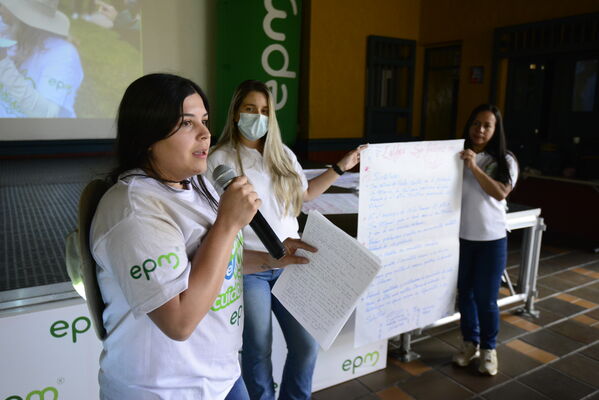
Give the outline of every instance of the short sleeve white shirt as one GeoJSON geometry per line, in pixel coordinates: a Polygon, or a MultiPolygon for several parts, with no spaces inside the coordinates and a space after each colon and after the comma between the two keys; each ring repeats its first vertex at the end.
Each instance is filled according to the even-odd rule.
{"type": "MultiPolygon", "coordinates": [[[[243,171],[253,186],[262,201],[262,205],[259,210],[278,237],[282,241],[289,237],[294,238],[299,238],[298,231],[299,227],[297,217],[290,215],[284,215],[283,208],[279,203],[273,190],[271,173],[265,164],[263,156],[258,150],[247,147],[240,144],[240,157],[242,161],[243,171]]],[[[231,146],[227,145],[209,153],[207,178],[212,179],[212,171],[219,165],[226,165],[234,169],[239,176],[242,171],[238,168],[236,150],[231,146]]],[[[247,225],[243,230],[245,249],[267,252],[266,249],[252,229],[247,225]]],[[[295,155],[288,147],[284,145],[284,149],[301,179],[303,192],[307,191],[308,183],[302,168],[295,155]]]]}
{"type": "MultiPolygon", "coordinates": [[[[499,201],[486,193],[476,179],[470,169],[465,167],[463,174],[462,200],[460,234],[460,238],[473,241],[488,241],[500,239],[506,236],[506,216],[507,204],[506,200],[499,201]]],[[[476,155],[476,163],[484,172],[491,176],[497,167],[497,164],[493,157],[487,153],[481,152],[476,155]]],[[[511,178],[512,187],[515,187],[518,176],[518,166],[514,157],[508,154],[506,157],[511,178]]]]}
{"type": "MultiPolygon", "coordinates": [[[[75,46],[64,38],[56,37],[49,37],[44,41],[42,49],[34,53],[19,67],[19,71],[29,81],[40,95],[60,106],[61,111],[58,117],[67,118],[76,118],[74,107],[76,96],[84,76],[79,54],[75,46]]],[[[21,111],[10,107],[11,99],[5,97],[10,95],[2,93],[2,107],[0,107],[0,117],[25,117],[21,111]]],[[[9,51],[9,55],[14,55],[15,46],[9,51]]]]}
{"type": "MultiPolygon", "coordinates": [[[[151,320],[147,314],[187,289],[193,254],[216,218],[216,213],[203,198],[193,190],[171,190],[153,179],[139,176],[132,176],[119,180],[102,198],[92,223],[90,242],[94,258],[98,265],[97,273],[99,286],[106,306],[103,319],[107,332],[100,361],[100,383],[102,399],[224,399],[240,375],[238,352],[241,346],[243,304],[242,299],[242,236],[236,240],[220,292],[211,308],[187,341],[175,341],[166,336],[151,320]]],[[[213,195],[218,198],[212,187],[208,184],[213,195]]]]}

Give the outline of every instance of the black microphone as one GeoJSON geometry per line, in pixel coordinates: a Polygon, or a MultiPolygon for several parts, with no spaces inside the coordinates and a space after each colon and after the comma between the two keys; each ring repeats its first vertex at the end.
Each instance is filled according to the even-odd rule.
{"type": "MultiPolygon", "coordinates": [[[[285,256],[285,247],[259,211],[258,210],[249,225],[253,230],[266,248],[269,254],[275,259],[279,259],[285,256]]],[[[224,191],[236,176],[236,175],[232,168],[226,165],[219,165],[213,170],[212,177],[216,185],[224,191]]]]}

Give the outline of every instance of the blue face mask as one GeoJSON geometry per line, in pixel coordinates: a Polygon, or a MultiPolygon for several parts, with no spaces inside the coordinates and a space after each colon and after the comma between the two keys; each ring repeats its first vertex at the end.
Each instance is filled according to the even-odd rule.
{"type": "Polygon", "coordinates": [[[267,133],[268,127],[268,117],[261,114],[240,113],[240,118],[238,123],[238,127],[242,136],[246,139],[251,141],[255,141],[260,139],[267,133]]]}

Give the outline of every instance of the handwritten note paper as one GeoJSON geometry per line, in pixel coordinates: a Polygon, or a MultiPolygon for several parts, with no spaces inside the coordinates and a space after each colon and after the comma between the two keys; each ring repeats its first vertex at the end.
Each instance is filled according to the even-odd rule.
{"type": "Polygon", "coordinates": [[[377,144],[372,144],[361,153],[360,188],[358,224],[358,240],[381,259],[383,267],[358,304],[356,312],[356,324],[355,347],[425,326],[455,311],[454,306],[458,267],[461,194],[463,162],[458,158],[463,146],[463,140],[377,144]]]}
{"type": "Polygon", "coordinates": [[[317,341],[325,351],[329,348],[351,314],[360,298],[381,267],[380,262],[371,252],[316,211],[310,211],[302,236],[302,240],[318,248],[318,252],[314,253],[299,250],[297,251],[311,260],[309,264],[288,266],[283,271],[271,291],[283,305],[317,341]]]}

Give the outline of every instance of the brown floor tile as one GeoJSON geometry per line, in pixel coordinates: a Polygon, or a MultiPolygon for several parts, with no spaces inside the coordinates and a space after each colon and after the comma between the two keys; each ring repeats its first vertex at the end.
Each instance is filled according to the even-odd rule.
{"type": "Polygon", "coordinates": [[[549,367],[546,367],[517,379],[521,382],[552,399],[559,400],[577,400],[595,391],[592,387],[577,381],[549,367]]]}
{"type": "Polygon", "coordinates": [[[554,360],[558,358],[556,355],[540,348],[520,340],[514,340],[507,343],[506,346],[540,363],[547,363],[554,360]]]}
{"type": "Polygon", "coordinates": [[[594,319],[584,314],[571,318],[573,319],[571,320],[584,324],[588,326],[592,326],[596,324],[599,324],[599,320],[594,319]]]}
{"type": "Polygon", "coordinates": [[[570,292],[573,295],[585,300],[590,301],[595,303],[599,303],[599,291],[593,289],[588,287],[583,287],[570,292]]]}
{"type": "Polygon", "coordinates": [[[384,400],[410,400],[415,399],[397,387],[393,386],[378,392],[377,393],[378,398],[384,400]]]}
{"type": "Polygon", "coordinates": [[[592,263],[588,265],[585,265],[583,268],[595,271],[595,272],[599,272],[599,260],[596,262],[592,263]]]}
{"type": "Polygon", "coordinates": [[[459,328],[450,331],[444,332],[436,336],[437,338],[450,345],[456,349],[459,349],[460,346],[462,341],[462,337],[459,328]]]}
{"type": "Polygon", "coordinates": [[[541,365],[542,362],[534,359],[506,345],[501,345],[496,348],[497,352],[499,371],[511,377],[515,377],[541,365]]]}
{"type": "Polygon", "coordinates": [[[516,286],[518,281],[519,275],[519,268],[511,268],[507,270],[508,272],[508,274],[513,285],[516,286]]]}
{"type": "Polygon", "coordinates": [[[477,360],[466,367],[460,367],[452,364],[442,367],[439,371],[446,375],[463,386],[475,393],[479,393],[501,383],[503,383],[511,378],[501,372],[494,376],[484,376],[478,372],[478,360],[477,360]]]}
{"type": "Polygon", "coordinates": [[[540,316],[536,317],[521,315],[522,318],[537,325],[544,326],[551,323],[555,322],[557,320],[564,318],[563,316],[547,310],[538,310],[540,316]]]}
{"type": "Polygon", "coordinates": [[[561,293],[557,295],[554,298],[559,299],[588,309],[595,308],[598,304],[592,302],[581,298],[571,293],[561,293]]]}
{"type": "Polygon", "coordinates": [[[557,295],[556,294],[555,298],[558,299],[565,301],[569,303],[577,303],[575,302],[581,299],[568,293],[561,293],[557,295]]]}
{"type": "Polygon", "coordinates": [[[519,328],[529,332],[540,329],[540,326],[533,323],[516,315],[509,313],[502,313],[501,317],[503,321],[504,321],[519,328]]]}
{"type": "Polygon", "coordinates": [[[539,263],[539,276],[543,276],[587,263],[593,259],[592,254],[575,250],[544,259],[541,259],[539,263]]]}
{"type": "Polygon", "coordinates": [[[499,330],[497,341],[499,343],[503,343],[510,340],[515,337],[527,332],[527,331],[518,327],[508,323],[500,319],[499,330]]]}
{"type": "Polygon", "coordinates": [[[583,346],[583,344],[547,330],[541,330],[524,336],[520,339],[523,341],[557,356],[561,356],[571,352],[583,346]]]}
{"type": "Polygon", "coordinates": [[[516,381],[514,381],[482,395],[487,400],[503,400],[507,399],[518,400],[522,399],[531,400],[546,400],[549,398],[525,385],[516,381]]]}
{"type": "Polygon", "coordinates": [[[417,400],[458,400],[471,398],[473,394],[471,391],[465,389],[446,376],[436,371],[429,371],[429,372],[400,384],[398,386],[417,400]]]}
{"type": "Polygon", "coordinates": [[[571,270],[582,275],[588,276],[593,275],[594,270],[583,267],[579,267],[581,268],[575,268],[571,270]]]}
{"type": "Polygon", "coordinates": [[[554,245],[544,244],[542,244],[541,249],[541,256],[542,258],[554,255],[569,253],[570,249],[554,245]]]}
{"type": "Polygon", "coordinates": [[[374,393],[370,393],[355,399],[358,400],[379,400],[380,398],[374,393]]]}
{"type": "Polygon", "coordinates": [[[570,320],[568,320],[557,324],[548,328],[552,331],[558,333],[569,338],[585,344],[589,344],[595,341],[599,340],[599,330],[570,320]]]}
{"type": "Polygon", "coordinates": [[[599,304],[583,299],[579,299],[573,303],[576,305],[581,306],[588,309],[592,309],[598,306],[599,304]]]}
{"type": "Polygon", "coordinates": [[[537,298],[539,299],[543,299],[553,295],[554,294],[558,292],[558,290],[541,285],[537,285],[537,293],[538,291],[537,298]]]}
{"type": "Polygon", "coordinates": [[[421,375],[426,372],[431,370],[432,368],[425,364],[419,359],[408,362],[407,363],[392,359],[390,359],[391,363],[392,363],[406,371],[409,374],[413,376],[417,376],[421,375]]]}
{"type": "Polygon", "coordinates": [[[508,270],[515,266],[519,265],[521,261],[521,251],[518,249],[519,250],[509,251],[508,250],[507,261],[508,270]]]}
{"type": "Polygon", "coordinates": [[[370,393],[368,389],[357,380],[351,380],[313,393],[311,397],[315,400],[337,400],[341,399],[348,400],[355,400],[370,393]]]}
{"type": "Polygon", "coordinates": [[[569,281],[559,278],[558,275],[553,275],[549,276],[543,277],[537,280],[538,286],[543,286],[558,290],[559,291],[564,291],[578,286],[569,281]]]}
{"type": "Polygon", "coordinates": [[[577,354],[575,354],[562,359],[551,365],[551,367],[569,376],[577,379],[587,384],[596,388],[599,388],[599,361],[577,354]]]}
{"type": "Polygon", "coordinates": [[[451,358],[455,352],[455,348],[435,337],[431,337],[431,338],[414,343],[413,350],[420,355],[420,361],[429,366],[434,367],[451,362],[451,358]]]}
{"type": "Polygon", "coordinates": [[[579,286],[585,284],[594,280],[592,277],[583,275],[575,271],[570,270],[554,275],[554,276],[559,278],[571,282],[575,286],[579,286]]]}
{"type": "Polygon", "coordinates": [[[598,308],[584,314],[590,317],[595,319],[599,319],[599,308],[598,308]]]}
{"type": "Polygon", "coordinates": [[[584,310],[586,308],[559,299],[553,298],[542,300],[536,303],[535,306],[541,310],[547,310],[563,316],[569,316],[584,310]]]}
{"type": "Polygon", "coordinates": [[[389,361],[385,369],[368,374],[358,378],[357,379],[371,391],[376,392],[394,384],[395,382],[407,380],[412,376],[404,370],[393,363],[394,362],[389,361]]]}
{"type": "Polygon", "coordinates": [[[589,347],[581,351],[582,354],[595,360],[599,361],[599,344],[595,344],[595,345],[589,347]]]}

